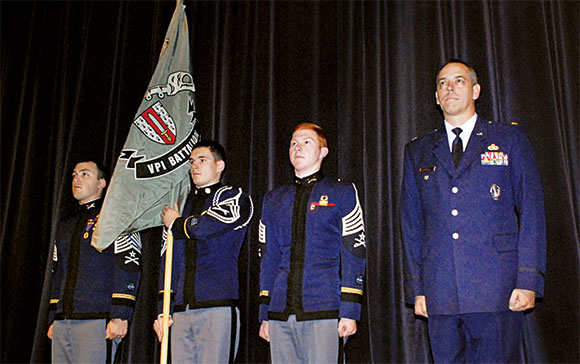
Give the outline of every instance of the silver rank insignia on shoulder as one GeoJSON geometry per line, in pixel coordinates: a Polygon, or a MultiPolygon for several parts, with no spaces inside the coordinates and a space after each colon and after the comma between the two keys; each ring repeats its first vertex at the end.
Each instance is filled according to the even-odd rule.
{"type": "Polygon", "coordinates": [[[499,146],[496,145],[492,143],[492,144],[487,147],[488,150],[493,151],[499,150],[499,146]]]}
{"type": "Polygon", "coordinates": [[[494,200],[498,200],[501,194],[501,189],[497,184],[493,184],[490,188],[490,193],[492,197],[494,200]]]}

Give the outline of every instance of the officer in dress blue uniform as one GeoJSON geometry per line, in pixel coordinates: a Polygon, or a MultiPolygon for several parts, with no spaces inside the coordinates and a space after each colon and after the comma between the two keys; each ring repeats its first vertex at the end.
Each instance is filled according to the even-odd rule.
{"type": "MultiPolygon", "coordinates": [[[[225,167],[225,150],[218,142],[208,140],[197,143],[190,154],[190,171],[194,186],[186,201],[181,215],[176,204],[173,209],[166,205],[162,213],[163,222],[174,234],[172,289],[174,293],[171,305],[171,361],[178,363],[222,363],[233,362],[238,348],[240,324],[238,306],[238,257],[248,226],[253,214],[253,204],[250,196],[241,189],[221,185],[220,180],[225,167]]],[[[165,243],[162,249],[159,313],[162,313],[162,305],[165,264],[165,243]]],[[[160,342],[163,337],[162,318],[161,314],[153,325],[160,342]]]]}
{"type": "Polygon", "coordinates": [[[119,238],[109,248],[100,253],[91,246],[91,237],[98,219],[102,203],[102,195],[106,185],[106,171],[103,166],[93,161],[83,161],[76,165],[73,172],[72,191],[75,199],[79,201],[78,211],[71,213],[59,223],[53,248],[52,287],[49,306],[49,324],[48,337],[52,339],[52,363],[107,363],[107,339],[112,340],[111,362],[115,355],[117,345],[126,334],[135,303],[140,274],[141,241],[138,234],[119,238]]]}
{"type": "Polygon", "coordinates": [[[542,296],[544,287],[546,240],[543,194],[531,144],[519,126],[487,121],[475,113],[475,102],[481,90],[474,70],[462,61],[452,60],[442,67],[437,77],[436,100],[445,118],[444,127],[406,144],[401,204],[401,218],[405,257],[406,285],[406,301],[414,305],[415,313],[428,318],[429,337],[435,362],[458,362],[491,363],[519,361],[519,344],[522,336],[523,312],[534,307],[536,297],[542,296]]]}
{"type": "Polygon", "coordinates": [[[294,184],[285,185],[271,191],[265,196],[259,230],[259,239],[262,255],[260,281],[260,296],[259,319],[261,323],[260,336],[270,343],[272,363],[336,363],[339,357],[339,337],[345,338],[355,333],[357,328],[356,321],[360,319],[365,267],[365,240],[363,216],[355,185],[323,177],[320,170],[323,159],[328,153],[327,143],[322,129],[315,124],[305,123],[295,127],[290,146],[289,156],[296,175],[294,184]]]}

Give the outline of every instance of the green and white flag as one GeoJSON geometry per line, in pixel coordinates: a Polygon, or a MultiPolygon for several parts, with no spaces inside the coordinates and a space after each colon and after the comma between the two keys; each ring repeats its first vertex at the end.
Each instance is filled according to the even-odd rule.
{"type": "Polygon", "coordinates": [[[188,26],[183,1],[179,0],[169,26],[156,68],[143,99],[131,126],[128,136],[114,170],[104,201],[98,222],[92,237],[92,245],[97,249],[101,250],[112,244],[115,239],[121,235],[128,235],[147,228],[164,225],[160,215],[164,205],[172,206],[176,200],[182,206],[190,190],[188,158],[193,148],[200,138],[199,129],[195,108],[195,90],[191,69],[188,26]]]}

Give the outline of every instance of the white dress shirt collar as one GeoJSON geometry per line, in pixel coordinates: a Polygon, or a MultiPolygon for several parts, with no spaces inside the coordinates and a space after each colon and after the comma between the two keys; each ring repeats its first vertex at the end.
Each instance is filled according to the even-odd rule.
{"type": "MultiPolygon", "coordinates": [[[[466,121],[460,126],[459,126],[462,130],[460,137],[462,141],[463,147],[464,152],[465,150],[471,134],[475,126],[476,121],[478,116],[476,112],[473,116],[466,121]]],[[[449,147],[450,151],[452,150],[453,139],[454,140],[456,136],[452,131],[452,130],[457,127],[453,125],[446,121],[444,121],[445,126],[447,134],[449,147]]]]}

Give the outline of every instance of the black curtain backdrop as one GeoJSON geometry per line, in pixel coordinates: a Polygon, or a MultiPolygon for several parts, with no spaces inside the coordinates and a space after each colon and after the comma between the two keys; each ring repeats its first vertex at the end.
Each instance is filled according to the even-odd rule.
{"type": "MultiPolygon", "coordinates": [[[[411,139],[443,124],[434,99],[435,77],[439,66],[448,58],[461,57],[478,70],[483,93],[477,105],[478,113],[489,119],[520,122],[534,145],[545,195],[548,241],[546,296],[527,317],[522,355],[527,362],[579,362],[580,152],[580,53],[580,3],[576,1],[371,2],[363,1],[265,1],[215,2],[186,0],[202,137],[220,140],[229,152],[226,182],[244,187],[252,194],[257,210],[241,255],[242,335],[237,362],[269,362],[268,345],[258,337],[257,306],[259,263],[257,252],[257,226],[263,194],[274,187],[290,181],[293,173],[287,155],[290,132],[300,121],[316,121],[328,132],[330,151],[324,173],[357,183],[366,219],[368,260],[366,298],[358,334],[347,342],[348,362],[431,362],[425,321],[416,318],[403,301],[402,255],[398,211],[404,144],[411,139]]],[[[72,168],[79,157],[90,153],[113,168],[153,71],[175,5],[174,1],[21,1],[1,1],[1,9],[1,328],[1,362],[49,362],[51,345],[46,336],[47,286],[45,282],[50,244],[60,213],[74,205],[70,189],[72,168]]],[[[122,362],[155,362],[157,346],[151,324],[156,315],[159,241],[159,228],[144,233],[143,274],[134,321],[122,352],[122,362]]]]}

